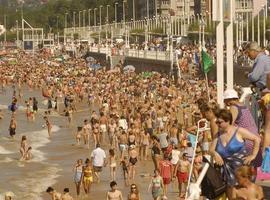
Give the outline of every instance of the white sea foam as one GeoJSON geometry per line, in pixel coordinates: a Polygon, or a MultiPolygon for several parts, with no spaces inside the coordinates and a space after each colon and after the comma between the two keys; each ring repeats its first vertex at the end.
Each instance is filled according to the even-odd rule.
{"type": "MultiPolygon", "coordinates": [[[[39,162],[46,160],[45,153],[40,150],[39,148],[40,148],[47,145],[50,141],[48,137],[48,133],[47,129],[42,129],[44,130],[36,131],[31,132],[31,135],[28,135],[28,137],[30,141],[30,145],[32,148],[33,159],[30,161],[39,162]]],[[[60,130],[61,129],[57,126],[53,125],[52,128],[52,133],[54,133],[60,130]]]]}
{"type": "Polygon", "coordinates": [[[8,163],[13,161],[15,160],[9,157],[5,157],[4,159],[0,160],[0,163],[8,163]]]}
{"type": "Polygon", "coordinates": [[[13,152],[8,150],[1,146],[0,147],[0,154],[11,154],[15,152],[13,152]]]}
{"type": "MultiPolygon", "coordinates": [[[[21,199],[34,200],[42,200],[41,196],[40,198],[42,192],[44,192],[47,188],[48,187],[53,185],[56,183],[56,179],[60,176],[56,174],[61,171],[59,168],[53,167],[49,167],[47,168],[43,168],[45,169],[39,171],[31,172],[28,174],[26,174],[25,178],[15,181],[14,182],[15,185],[21,188],[26,188],[28,189],[24,191],[26,192],[19,192],[16,195],[21,197],[21,199]]],[[[23,191],[25,190],[21,190],[19,191],[23,191]]]]}

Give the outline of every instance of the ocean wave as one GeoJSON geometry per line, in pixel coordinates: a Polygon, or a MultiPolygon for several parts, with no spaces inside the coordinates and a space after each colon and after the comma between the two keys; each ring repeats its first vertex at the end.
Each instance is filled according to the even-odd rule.
{"type": "Polygon", "coordinates": [[[12,182],[21,189],[16,195],[21,197],[21,199],[34,200],[42,200],[41,195],[47,188],[48,187],[53,185],[57,183],[56,179],[60,176],[57,173],[61,171],[61,169],[56,167],[48,167],[38,171],[31,172],[27,173],[23,179],[12,182]]]}
{"type": "Polygon", "coordinates": [[[11,151],[10,151],[1,146],[0,147],[0,154],[9,154],[16,153],[11,151]]]}
{"type": "MultiPolygon", "coordinates": [[[[30,144],[32,148],[33,159],[29,162],[40,162],[46,160],[45,153],[40,150],[40,148],[46,146],[50,141],[50,139],[48,137],[48,133],[47,129],[42,129],[44,130],[36,131],[31,132],[31,134],[28,134],[29,139],[31,143],[30,144]]],[[[52,128],[52,133],[58,132],[60,129],[60,127],[53,125],[52,128]]]]}

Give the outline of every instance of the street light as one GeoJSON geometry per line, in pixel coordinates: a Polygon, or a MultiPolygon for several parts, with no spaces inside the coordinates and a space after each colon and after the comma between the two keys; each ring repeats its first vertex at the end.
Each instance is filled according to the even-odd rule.
{"type": "MultiPolygon", "coordinates": [[[[7,15],[4,15],[4,25],[6,30],[7,30],[7,15]]],[[[5,45],[6,45],[7,34],[6,36],[7,31],[5,31],[4,35],[4,39],[5,45]]]]}
{"type": "Polygon", "coordinates": [[[106,14],[107,16],[106,15],[107,18],[106,23],[109,23],[109,9],[110,5],[107,5],[106,7],[107,9],[106,14]]]}
{"type": "Polygon", "coordinates": [[[263,34],[264,32],[263,37],[263,44],[265,48],[266,46],[266,19],[267,15],[266,17],[267,13],[267,7],[265,6],[263,6],[263,34]]]}
{"type": "Polygon", "coordinates": [[[79,11],[79,30],[81,26],[81,12],[83,11],[79,11]]]}
{"type": "Polygon", "coordinates": [[[123,21],[125,25],[125,6],[126,0],[123,0],[123,21]]]}
{"type": "Polygon", "coordinates": [[[83,10],[83,27],[85,27],[85,16],[86,10],[83,10]]]}
{"type": "Polygon", "coordinates": [[[88,25],[90,29],[91,23],[91,13],[92,9],[88,9],[88,25]]]}
{"type": "Polygon", "coordinates": [[[97,8],[94,8],[94,25],[96,28],[96,12],[97,8]]]}
{"type": "Polygon", "coordinates": [[[133,20],[135,23],[136,18],[135,11],[135,0],[133,0],[133,7],[132,5],[133,11],[133,20]]]}
{"type": "Polygon", "coordinates": [[[76,12],[73,12],[73,26],[75,31],[76,22],[75,18],[76,16],[76,12]]]}
{"type": "Polygon", "coordinates": [[[65,24],[64,37],[64,45],[66,45],[66,35],[67,23],[67,19],[68,13],[65,13],[65,24]]]}
{"type": "Polygon", "coordinates": [[[102,23],[102,18],[101,20],[102,16],[100,15],[102,15],[101,11],[103,10],[101,10],[103,7],[104,6],[100,5],[99,10],[99,16],[100,20],[99,18],[100,23],[99,21],[100,25],[101,28],[102,23]]]}
{"type": "Polygon", "coordinates": [[[117,10],[118,2],[115,2],[115,27],[117,23],[117,10]]]}
{"type": "Polygon", "coordinates": [[[147,14],[146,12],[148,20],[149,18],[149,0],[146,1],[146,5],[147,9],[146,7],[147,14]]]}

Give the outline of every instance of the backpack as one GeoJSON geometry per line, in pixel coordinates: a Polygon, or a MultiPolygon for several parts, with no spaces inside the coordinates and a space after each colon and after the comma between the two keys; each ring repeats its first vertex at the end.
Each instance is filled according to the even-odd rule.
{"type": "Polygon", "coordinates": [[[227,185],[226,184],[222,177],[221,173],[214,167],[213,166],[204,156],[203,158],[203,162],[208,163],[210,165],[203,180],[201,184],[201,187],[202,195],[206,197],[211,200],[212,199],[214,199],[226,192],[227,185]]]}

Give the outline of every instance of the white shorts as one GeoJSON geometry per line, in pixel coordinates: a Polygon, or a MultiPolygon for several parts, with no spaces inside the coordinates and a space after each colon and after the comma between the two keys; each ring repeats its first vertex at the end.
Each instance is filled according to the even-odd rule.
{"type": "Polygon", "coordinates": [[[101,124],[100,127],[100,129],[102,133],[106,133],[107,132],[107,128],[105,124],[101,124]]]}

